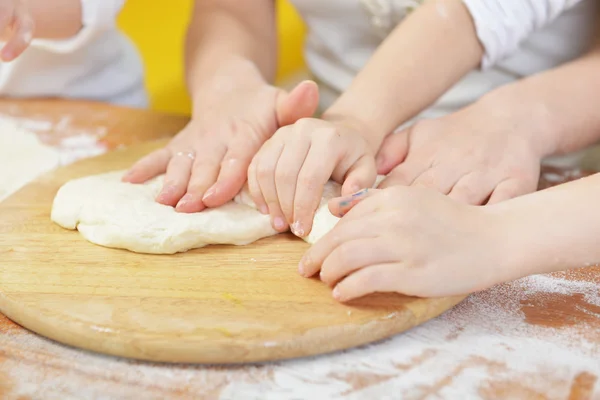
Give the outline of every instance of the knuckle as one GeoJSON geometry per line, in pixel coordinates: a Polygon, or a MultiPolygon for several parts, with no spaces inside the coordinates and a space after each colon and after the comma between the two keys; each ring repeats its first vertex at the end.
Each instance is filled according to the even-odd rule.
{"type": "Polygon", "coordinates": [[[342,266],[346,265],[353,260],[354,256],[354,251],[351,245],[347,243],[343,243],[337,248],[335,257],[335,261],[336,265],[342,266]]]}
{"type": "Polygon", "coordinates": [[[302,175],[298,178],[298,183],[302,186],[305,191],[309,192],[313,192],[317,190],[321,184],[322,185],[320,177],[315,173],[306,174],[302,175]]]}
{"type": "Polygon", "coordinates": [[[268,179],[273,175],[273,171],[270,167],[266,166],[260,166],[260,164],[257,168],[257,175],[260,180],[264,180],[268,179]]]}
{"type": "Polygon", "coordinates": [[[296,174],[291,170],[286,168],[278,168],[275,172],[275,177],[277,181],[284,185],[289,185],[295,183],[296,174]]]}
{"type": "Polygon", "coordinates": [[[293,126],[294,128],[298,128],[294,130],[297,130],[304,131],[314,127],[314,119],[312,118],[300,118],[293,126]]]}

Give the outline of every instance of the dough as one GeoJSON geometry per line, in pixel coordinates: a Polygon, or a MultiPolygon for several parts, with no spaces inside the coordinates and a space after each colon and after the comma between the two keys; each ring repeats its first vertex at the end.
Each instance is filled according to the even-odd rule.
{"type": "Polygon", "coordinates": [[[0,171],[0,202],[29,182],[36,178],[43,173],[51,170],[59,165],[59,153],[52,148],[41,143],[35,134],[22,128],[14,121],[0,117],[0,171]]]}
{"type": "MultiPolygon", "coordinates": [[[[232,201],[221,207],[192,214],[177,213],[172,207],[158,204],[155,200],[162,186],[163,177],[158,177],[142,185],[136,185],[121,182],[121,177],[125,171],[118,171],[70,181],[60,188],[54,200],[51,217],[54,222],[67,229],[78,229],[82,236],[92,243],[108,247],[126,249],[134,252],[156,254],[172,254],[212,244],[223,244],[244,245],[277,233],[271,226],[269,217],[258,212],[250,197],[247,187],[232,201]]],[[[304,239],[312,244],[333,228],[339,219],[328,211],[328,200],[340,195],[341,185],[331,181],[325,187],[323,199],[315,217],[312,232],[304,239]]]]}

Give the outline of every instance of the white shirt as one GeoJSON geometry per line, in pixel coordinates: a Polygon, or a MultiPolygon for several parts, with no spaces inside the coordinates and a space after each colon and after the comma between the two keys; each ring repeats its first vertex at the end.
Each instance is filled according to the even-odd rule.
{"type": "MultiPolygon", "coordinates": [[[[468,74],[431,107],[420,115],[416,119],[438,117],[457,110],[473,102],[486,93],[500,86],[544,70],[550,69],[578,57],[588,49],[593,37],[597,0],[463,0],[473,16],[478,36],[485,50],[480,69],[468,74]]],[[[309,68],[321,85],[322,107],[326,107],[342,92],[348,87],[354,77],[368,61],[381,42],[408,13],[420,4],[421,0],[292,0],[309,27],[305,50],[306,60],[309,68]]]]}
{"type": "Polygon", "coordinates": [[[0,63],[0,96],[15,97],[55,97],[101,101],[120,105],[136,107],[145,107],[149,104],[143,81],[143,65],[135,47],[116,27],[115,20],[125,0],[82,0],[82,17],[83,27],[77,35],[65,40],[33,40],[30,46],[20,57],[9,63],[0,63]]]}

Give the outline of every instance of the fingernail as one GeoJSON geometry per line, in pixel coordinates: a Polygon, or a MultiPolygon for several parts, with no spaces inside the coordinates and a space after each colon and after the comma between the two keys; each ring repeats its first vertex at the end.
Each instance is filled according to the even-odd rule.
{"type": "Polygon", "coordinates": [[[274,225],[276,230],[281,231],[285,229],[285,221],[280,217],[276,217],[274,221],[274,225]]]}
{"type": "Polygon", "coordinates": [[[174,187],[170,186],[163,188],[157,197],[157,200],[164,200],[164,198],[170,195],[175,189],[174,187]]]}
{"type": "Polygon", "coordinates": [[[12,60],[13,56],[13,53],[10,51],[6,51],[2,53],[2,58],[7,61],[12,60]]]}
{"type": "Polygon", "coordinates": [[[294,234],[299,237],[304,237],[305,233],[305,232],[301,223],[299,222],[301,221],[297,221],[292,224],[291,229],[294,234]]]}
{"type": "Polygon", "coordinates": [[[351,193],[357,194],[358,191],[360,194],[361,187],[357,185],[353,185],[351,188],[351,193]]]}
{"type": "Polygon", "coordinates": [[[304,259],[302,259],[299,264],[298,267],[298,271],[301,276],[305,276],[305,270],[304,263],[304,259]]]}
{"type": "Polygon", "coordinates": [[[189,202],[193,199],[193,196],[190,194],[186,194],[185,196],[181,198],[177,205],[177,207],[183,206],[184,205],[189,202]]]}
{"type": "Polygon", "coordinates": [[[382,168],[384,164],[384,160],[385,161],[383,157],[377,157],[376,160],[376,167],[378,170],[382,168]]]}
{"type": "Polygon", "coordinates": [[[353,199],[363,197],[368,194],[369,189],[367,188],[360,190],[360,188],[356,189],[358,190],[353,191],[352,197],[353,199]]]}
{"type": "Polygon", "coordinates": [[[266,205],[262,205],[259,207],[259,211],[263,214],[265,215],[269,214],[268,207],[266,205]]]}
{"type": "Polygon", "coordinates": [[[216,193],[217,192],[215,186],[212,186],[207,190],[202,198],[202,200],[203,202],[211,197],[213,197],[216,193]]]}
{"type": "Polygon", "coordinates": [[[299,270],[300,275],[306,277],[306,272],[307,268],[309,268],[311,264],[310,258],[306,255],[301,259],[301,260],[298,267],[298,272],[299,270]]]}
{"type": "Polygon", "coordinates": [[[332,296],[337,300],[341,300],[341,295],[338,287],[337,286],[333,289],[332,296]]]}

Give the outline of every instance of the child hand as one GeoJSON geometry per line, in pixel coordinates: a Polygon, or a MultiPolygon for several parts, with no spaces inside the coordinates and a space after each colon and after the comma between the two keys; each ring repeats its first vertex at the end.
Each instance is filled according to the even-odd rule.
{"type": "Polygon", "coordinates": [[[432,188],[457,200],[474,205],[497,203],[535,190],[539,179],[540,165],[548,140],[541,140],[535,137],[535,129],[520,121],[516,115],[504,115],[502,110],[477,104],[450,115],[436,119],[419,121],[404,131],[388,136],[382,145],[377,157],[378,173],[390,175],[379,187],[383,188],[395,185],[417,185],[432,188]]]}
{"type": "Polygon", "coordinates": [[[30,13],[25,1],[21,0],[0,0],[0,31],[2,34],[2,38],[6,43],[0,52],[1,61],[7,62],[12,61],[23,53],[32,41],[35,27],[34,19],[30,13]]]}
{"type": "Polygon", "coordinates": [[[280,127],[294,122],[300,118],[312,116],[318,105],[318,89],[313,82],[303,82],[288,94],[277,88],[267,85],[250,85],[237,82],[244,78],[228,77],[226,93],[213,97],[211,108],[204,108],[201,115],[195,116],[190,122],[167,146],[148,155],[137,162],[123,179],[128,182],[140,183],[166,172],[164,187],[157,197],[159,203],[176,207],[177,211],[190,213],[200,211],[207,207],[217,207],[233,199],[245,183],[249,164],[263,143],[280,127]]]}
{"type": "Polygon", "coordinates": [[[348,212],[331,231],[315,244],[304,256],[298,268],[302,276],[309,277],[320,271],[321,280],[334,287],[334,297],[342,302],[376,292],[396,292],[410,296],[433,297],[466,294],[486,288],[510,278],[512,269],[504,268],[507,255],[506,238],[501,224],[487,208],[470,206],[455,201],[430,189],[400,186],[385,189],[374,189],[330,201],[330,211],[339,216],[348,212]]]}
{"type": "Polygon", "coordinates": [[[331,178],[342,184],[342,194],[348,194],[365,187],[370,187],[374,184],[376,177],[374,154],[361,134],[362,128],[355,124],[347,122],[330,122],[325,120],[308,118],[300,120],[294,124],[280,129],[260,150],[250,165],[248,172],[248,185],[254,201],[261,212],[270,214],[274,229],[281,232],[291,227],[293,233],[302,238],[311,232],[314,215],[321,201],[324,185],[331,178]]]}

